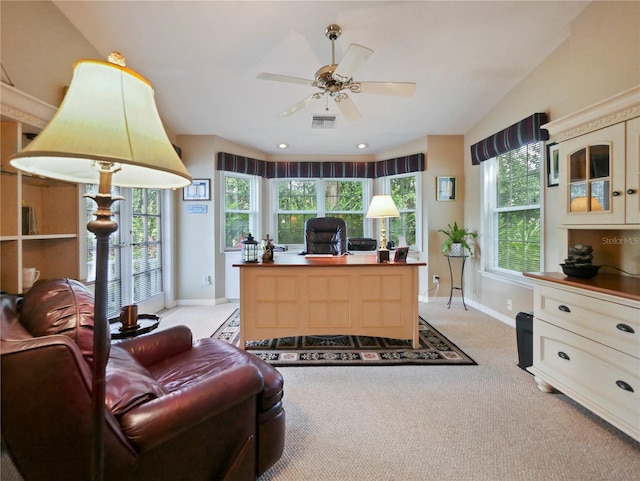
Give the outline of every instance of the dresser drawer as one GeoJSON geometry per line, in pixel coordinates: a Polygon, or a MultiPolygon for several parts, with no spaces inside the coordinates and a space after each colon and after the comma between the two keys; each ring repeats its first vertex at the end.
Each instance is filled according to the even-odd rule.
{"type": "Polygon", "coordinates": [[[534,309],[536,317],[540,319],[599,342],[605,345],[640,359],[640,309],[625,304],[608,301],[582,294],[578,294],[564,289],[542,285],[536,285],[534,291],[534,309]]]}
{"type": "Polygon", "coordinates": [[[535,318],[534,323],[534,371],[549,384],[584,405],[612,423],[637,438],[640,434],[640,359],[624,354],[535,318]]]}

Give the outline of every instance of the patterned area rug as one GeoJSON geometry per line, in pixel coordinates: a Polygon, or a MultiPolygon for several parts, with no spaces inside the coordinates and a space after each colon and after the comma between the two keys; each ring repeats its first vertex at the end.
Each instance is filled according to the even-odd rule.
{"type": "MultiPolygon", "coordinates": [[[[476,365],[475,361],[428,323],[420,317],[419,325],[420,349],[412,349],[410,341],[374,337],[337,335],[333,336],[299,336],[247,342],[246,349],[274,366],[285,366],[348,365],[352,366],[377,365],[476,365]]],[[[235,345],[239,344],[240,313],[237,309],[211,337],[224,340],[235,345]]]]}

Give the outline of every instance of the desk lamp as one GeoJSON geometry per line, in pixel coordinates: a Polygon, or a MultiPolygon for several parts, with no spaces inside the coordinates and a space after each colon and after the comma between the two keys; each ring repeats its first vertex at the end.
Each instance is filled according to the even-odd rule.
{"type": "Polygon", "coordinates": [[[191,177],[179,158],[164,129],[155,104],[153,87],[146,79],[125,66],[124,59],[119,53],[109,55],[109,62],[86,60],[77,62],[74,67],[72,81],[64,100],[49,124],[26,148],[13,156],[10,162],[16,168],[35,175],[80,183],[99,184],[99,192],[91,198],[97,203],[96,218],[88,223],[87,229],[96,236],[96,269],[92,382],[92,412],[91,479],[95,481],[104,479],[105,391],[105,372],[110,340],[107,317],[109,236],[119,227],[112,217],[111,204],[123,198],[111,195],[111,185],[148,188],[174,188],[185,187],[191,183],[191,177]]]}
{"type": "Polygon", "coordinates": [[[391,196],[389,195],[375,195],[372,200],[366,215],[367,218],[381,218],[381,244],[377,252],[377,261],[380,263],[389,261],[389,251],[387,248],[385,217],[399,217],[400,215],[398,210],[391,196]]]}

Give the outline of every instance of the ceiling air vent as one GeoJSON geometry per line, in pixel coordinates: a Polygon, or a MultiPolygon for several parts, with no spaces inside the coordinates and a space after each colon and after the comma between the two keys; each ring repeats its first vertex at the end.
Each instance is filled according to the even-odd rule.
{"type": "Polygon", "coordinates": [[[318,115],[314,115],[312,118],[312,128],[317,129],[331,129],[335,128],[336,119],[336,115],[326,115],[322,116],[318,115]]]}

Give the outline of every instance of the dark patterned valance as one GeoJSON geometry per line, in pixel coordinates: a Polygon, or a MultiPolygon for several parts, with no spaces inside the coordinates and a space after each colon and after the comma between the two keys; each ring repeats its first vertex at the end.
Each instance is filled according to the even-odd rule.
{"type": "Polygon", "coordinates": [[[536,141],[548,140],[549,136],[548,131],[540,127],[547,122],[547,113],[536,113],[531,116],[471,146],[471,157],[473,165],[477,165],[486,160],[536,141]]]}
{"type": "Polygon", "coordinates": [[[425,169],[425,154],[416,154],[387,160],[371,162],[269,162],[223,152],[218,152],[218,170],[255,175],[268,178],[373,178],[420,171],[425,169]]]}

